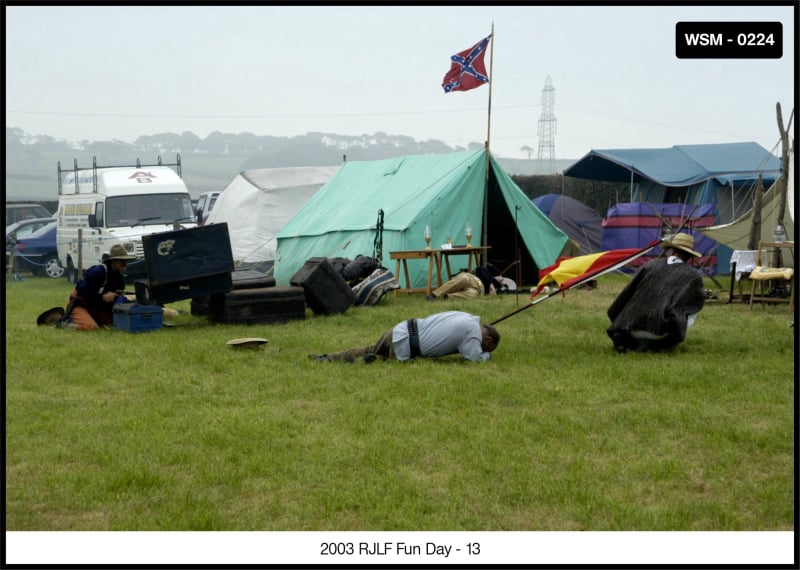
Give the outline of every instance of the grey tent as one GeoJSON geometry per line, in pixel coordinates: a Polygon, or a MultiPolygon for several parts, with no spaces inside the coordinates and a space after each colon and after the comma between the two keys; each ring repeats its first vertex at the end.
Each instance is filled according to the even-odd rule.
{"type": "Polygon", "coordinates": [[[578,246],[579,252],[575,255],[584,255],[601,251],[602,216],[590,207],[576,199],[560,194],[546,194],[533,199],[534,204],[558,227],[568,235],[578,246]]]}

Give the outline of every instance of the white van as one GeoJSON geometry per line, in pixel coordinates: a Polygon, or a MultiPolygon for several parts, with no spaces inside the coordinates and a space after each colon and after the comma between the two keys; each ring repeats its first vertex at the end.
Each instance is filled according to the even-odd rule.
{"type": "Polygon", "coordinates": [[[91,168],[79,169],[76,159],[73,170],[63,169],[58,162],[58,186],[59,190],[57,244],[59,260],[70,283],[76,283],[85,269],[102,261],[102,256],[115,244],[120,244],[130,253],[140,258],[128,263],[128,278],[133,279],[147,276],[144,260],[142,236],[176,229],[197,227],[189,192],[180,175],[180,154],[175,164],[161,164],[160,156],[156,165],[142,165],[138,160],[136,166],[97,166],[95,158],[91,168]]]}

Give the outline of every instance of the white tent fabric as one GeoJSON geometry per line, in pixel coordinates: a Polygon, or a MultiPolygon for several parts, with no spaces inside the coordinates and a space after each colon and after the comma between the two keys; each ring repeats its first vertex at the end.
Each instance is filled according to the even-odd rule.
{"type": "Polygon", "coordinates": [[[238,265],[245,263],[257,263],[274,260],[277,243],[276,235],[337,171],[340,166],[322,166],[318,167],[293,167],[246,170],[237,175],[222,191],[205,225],[226,222],[228,227],[234,261],[238,265]]]}
{"type": "MultiPolygon", "coordinates": [[[[730,223],[704,228],[698,228],[698,231],[710,238],[734,250],[749,250],[748,245],[752,225],[753,211],[752,207],[747,213],[730,223]]],[[[761,217],[761,241],[770,242],[774,241],[774,234],[777,223],[778,195],[775,183],[764,194],[762,202],[761,217]]],[[[794,175],[794,147],[789,154],[789,164],[787,182],[787,193],[786,206],[784,214],[784,226],[787,241],[794,239],[794,195],[797,191],[794,175]]],[[[793,267],[793,259],[784,259],[784,266],[793,267]]]]}

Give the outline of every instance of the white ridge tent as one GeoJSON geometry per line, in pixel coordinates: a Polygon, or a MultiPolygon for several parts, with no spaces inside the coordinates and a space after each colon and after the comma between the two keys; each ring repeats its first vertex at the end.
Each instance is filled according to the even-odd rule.
{"type": "Polygon", "coordinates": [[[337,171],[340,166],[320,166],[316,167],[292,167],[246,170],[237,175],[222,191],[205,225],[227,222],[233,258],[236,265],[257,264],[274,260],[277,243],[276,235],[337,171]]]}

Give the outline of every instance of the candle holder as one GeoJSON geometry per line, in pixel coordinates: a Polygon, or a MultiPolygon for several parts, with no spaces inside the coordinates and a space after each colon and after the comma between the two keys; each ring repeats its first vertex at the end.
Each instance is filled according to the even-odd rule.
{"type": "Polygon", "coordinates": [[[426,250],[431,250],[430,243],[432,239],[431,231],[429,225],[426,225],[425,230],[424,237],[426,244],[426,250]]]}
{"type": "Polygon", "coordinates": [[[467,242],[467,247],[472,247],[471,240],[473,235],[472,233],[472,229],[471,225],[468,221],[466,224],[465,231],[467,242]]]}

